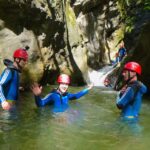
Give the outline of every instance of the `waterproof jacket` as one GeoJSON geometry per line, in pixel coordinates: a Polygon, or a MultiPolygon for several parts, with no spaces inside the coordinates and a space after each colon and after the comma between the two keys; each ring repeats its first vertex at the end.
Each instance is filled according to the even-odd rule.
{"type": "Polygon", "coordinates": [[[5,60],[4,63],[7,67],[2,73],[0,77],[0,102],[2,102],[6,100],[10,100],[15,101],[18,99],[19,83],[19,71],[13,66],[13,62],[9,61],[10,60],[5,60]]]}

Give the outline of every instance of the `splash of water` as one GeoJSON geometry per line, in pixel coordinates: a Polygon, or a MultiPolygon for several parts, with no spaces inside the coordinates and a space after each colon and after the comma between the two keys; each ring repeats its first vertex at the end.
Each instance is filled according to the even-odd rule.
{"type": "Polygon", "coordinates": [[[97,71],[96,70],[88,71],[88,75],[90,82],[94,84],[94,86],[99,86],[104,87],[104,81],[108,74],[113,71],[114,67],[113,69],[113,66],[106,66],[101,69],[97,71]]]}

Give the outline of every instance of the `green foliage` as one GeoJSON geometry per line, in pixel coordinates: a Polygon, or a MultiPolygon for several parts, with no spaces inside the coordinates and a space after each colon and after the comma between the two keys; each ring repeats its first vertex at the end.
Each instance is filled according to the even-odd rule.
{"type": "Polygon", "coordinates": [[[150,0],[145,0],[144,6],[144,10],[150,10],[150,0]]]}
{"type": "Polygon", "coordinates": [[[126,26],[125,31],[129,33],[134,29],[134,24],[136,19],[135,16],[133,17],[127,17],[126,20],[126,26]]]}
{"type": "Polygon", "coordinates": [[[127,12],[130,8],[131,10],[132,12],[132,9],[143,7],[142,9],[148,9],[149,11],[150,7],[150,0],[118,0],[118,6],[119,10],[124,17],[127,15],[127,12]]]}
{"type": "Polygon", "coordinates": [[[123,0],[118,0],[118,9],[120,12],[122,18],[125,18],[126,14],[125,7],[125,1],[123,0]]]}
{"type": "Polygon", "coordinates": [[[126,30],[125,30],[127,33],[131,33],[134,28],[132,27],[134,26],[126,26],[126,30]]]}
{"type": "Polygon", "coordinates": [[[74,25],[75,27],[76,21],[75,15],[71,7],[70,6],[69,2],[67,2],[66,5],[66,15],[68,23],[70,23],[73,27],[74,25]]]}
{"type": "Polygon", "coordinates": [[[145,12],[143,11],[150,10],[150,0],[118,0],[118,8],[121,14],[122,19],[123,19],[126,26],[125,30],[126,32],[130,32],[134,29],[134,25],[136,21],[140,19],[137,14],[139,14],[143,15],[141,14],[145,12]]]}

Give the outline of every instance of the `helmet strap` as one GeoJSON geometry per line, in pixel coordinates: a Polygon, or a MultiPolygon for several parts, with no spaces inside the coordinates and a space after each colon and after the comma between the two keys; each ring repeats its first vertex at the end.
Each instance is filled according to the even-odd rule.
{"type": "Polygon", "coordinates": [[[131,77],[130,75],[130,71],[128,69],[128,80],[126,82],[127,85],[136,75],[135,75],[131,77]]]}
{"type": "Polygon", "coordinates": [[[19,60],[17,62],[15,57],[15,61],[19,70],[21,71],[22,70],[22,66],[21,68],[20,63],[21,59],[20,58],[16,58],[19,60]]]}

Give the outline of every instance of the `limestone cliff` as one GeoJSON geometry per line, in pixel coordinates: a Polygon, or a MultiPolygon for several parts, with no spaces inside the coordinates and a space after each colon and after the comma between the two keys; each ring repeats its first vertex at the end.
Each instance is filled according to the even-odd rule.
{"type": "Polygon", "coordinates": [[[30,47],[29,53],[30,57],[28,66],[23,74],[23,82],[30,81],[40,81],[43,83],[55,83],[57,75],[62,72],[69,74],[72,78],[72,83],[78,85],[84,84],[88,79],[88,71],[92,69],[98,70],[99,69],[110,62],[113,58],[115,51],[117,51],[119,42],[123,39],[130,56],[128,59],[138,60],[143,65],[143,74],[142,78],[145,82],[149,81],[149,72],[145,66],[148,62],[149,58],[148,52],[149,48],[149,44],[148,40],[149,36],[149,0],[137,0],[139,1],[131,0],[82,0],[36,0],[0,0],[0,54],[1,72],[4,67],[1,61],[5,58],[11,58],[13,51],[19,47],[23,47],[27,45],[30,47]],[[146,56],[146,58],[140,56],[146,56]]]}

